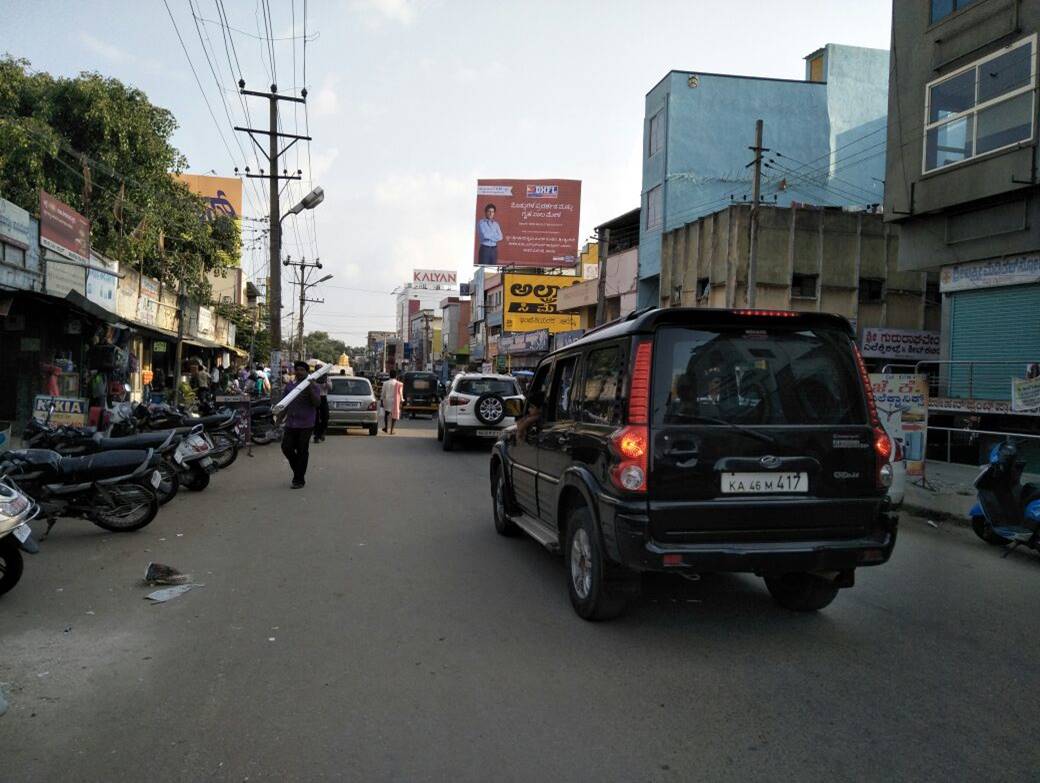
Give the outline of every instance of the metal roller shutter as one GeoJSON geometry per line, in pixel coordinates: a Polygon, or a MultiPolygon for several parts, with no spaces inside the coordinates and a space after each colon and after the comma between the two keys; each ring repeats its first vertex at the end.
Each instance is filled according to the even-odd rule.
{"type": "Polygon", "coordinates": [[[951,369],[950,386],[951,396],[968,397],[970,384],[971,396],[977,399],[1010,400],[1010,377],[1024,374],[1026,362],[1040,361],[1040,285],[1024,285],[958,292],[950,295],[950,359],[955,360],[1005,360],[1022,364],[991,367],[978,366],[972,371],[970,382],[968,368],[954,365],[951,369]]]}

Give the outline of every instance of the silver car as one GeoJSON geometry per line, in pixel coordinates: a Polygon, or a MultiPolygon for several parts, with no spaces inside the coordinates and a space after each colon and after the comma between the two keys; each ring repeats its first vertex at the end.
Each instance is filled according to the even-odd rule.
{"type": "Polygon", "coordinates": [[[369,379],[358,377],[330,375],[328,381],[329,429],[356,427],[367,428],[370,436],[376,436],[378,432],[378,415],[377,404],[369,379]]]}

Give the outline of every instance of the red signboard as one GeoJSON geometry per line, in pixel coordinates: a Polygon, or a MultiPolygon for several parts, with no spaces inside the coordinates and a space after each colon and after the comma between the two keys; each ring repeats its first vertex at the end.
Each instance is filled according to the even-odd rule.
{"type": "Polygon", "coordinates": [[[90,252],[90,222],[82,215],[63,202],[41,190],[40,195],[40,239],[41,245],[69,258],[88,264],[90,252]]]}
{"type": "Polygon", "coordinates": [[[502,267],[533,267],[546,268],[572,266],[577,262],[581,185],[581,181],[552,179],[538,180],[482,179],[477,182],[476,226],[474,265],[502,267]]]}

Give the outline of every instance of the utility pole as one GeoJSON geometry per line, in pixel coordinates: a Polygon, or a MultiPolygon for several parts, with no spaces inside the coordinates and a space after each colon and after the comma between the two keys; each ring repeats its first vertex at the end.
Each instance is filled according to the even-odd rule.
{"type": "Polygon", "coordinates": [[[304,341],[304,308],[306,303],[324,303],[324,299],[307,299],[306,294],[306,289],[331,278],[333,275],[328,275],[316,282],[309,282],[307,278],[311,269],[321,269],[322,265],[319,259],[309,263],[305,258],[295,262],[291,261],[291,257],[287,257],[282,265],[294,267],[298,270],[297,275],[297,284],[299,288],[299,309],[297,319],[297,330],[296,349],[299,359],[306,359],[304,341]]]}
{"type": "Polygon", "coordinates": [[[278,170],[279,158],[300,139],[310,141],[312,137],[278,132],[278,101],[288,101],[305,104],[307,92],[305,88],[298,97],[277,94],[277,85],[271,84],[269,93],[245,90],[245,80],[239,80],[241,95],[265,98],[269,100],[269,130],[235,126],[235,131],[246,132],[268,162],[268,174],[263,170],[258,174],[253,174],[246,167],[246,177],[268,179],[270,186],[269,196],[270,244],[270,283],[268,293],[269,317],[269,331],[271,343],[271,367],[280,388],[281,342],[281,277],[280,270],[281,242],[281,220],[279,198],[279,180],[298,180],[302,178],[302,171],[290,175],[286,169],[279,175],[278,170]],[[269,138],[267,151],[257,139],[256,135],[265,135],[269,138]],[[279,149],[280,138],[292,139],[284,148],[279,149]]]}
{"type": "Polygon", "coordinates": [[[597,326],[602,325],[605,321],[605,309],[606,275],[607,259],[609,252],[610,232],[610,228],[604,228],[602,236],[599,238],[598,253],[598,259],[599,263],[597,287],[597,302],[595,318],[595,323],[597,326]]]}
{"type": "Polygon", "coordinates": [[[755,152],[755,158],[749,166],[754,165],[753,180],[753,198],[750,215],[750,228],[749,259],[747,281],[747,304],[749,308],[756,308],[757,295],[757,273],[758,231],[759,211],[761,196],[761,175],[762,153],[769,150],[762,147],[763,133],[763,120],[757,119],[755,129],[755,145],[749,148],[755,152]]]}

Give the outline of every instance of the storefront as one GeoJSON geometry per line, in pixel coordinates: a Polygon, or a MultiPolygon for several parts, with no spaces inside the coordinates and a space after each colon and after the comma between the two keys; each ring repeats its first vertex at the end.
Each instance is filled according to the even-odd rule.
{"type": "MultiPolygon", "coordinates": [[[[550,339],[548,329],[541,329],[536,331],[516,333],[503,335],[498,339],[499,358],[505,358],[504,370],[508,372],[524,369],[533,369],[548,352],[550,339]]],[[[500,369],[503,363],[499,362],[500,369]]]]}

